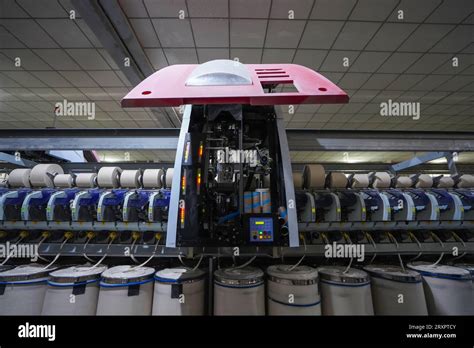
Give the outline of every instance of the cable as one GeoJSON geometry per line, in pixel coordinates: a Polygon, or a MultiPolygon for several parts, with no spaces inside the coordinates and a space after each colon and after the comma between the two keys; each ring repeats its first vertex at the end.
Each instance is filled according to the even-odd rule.
{"type": "MultiPolygon", "coordinates": [[[[434,239],[436,239],[441,245],[443,249],[444,247],[444,245],[440,238],[434,233],[432,231],[431,234],[433,238],[434,239]]],[[[444,255],[444,252],[442,252],[439,258],[436,262],[432,264],[434,266],[438,264],[442,259],[444,255]]]]}
{"type": "Polygon", "coordinates": [[[364,232],[366,236],[366,238],[370,241],[373,246],[374,250],[374,254],[369,262],[369,264],[372,264],[377,255],[376,250],[376,244],[374,240],[371,235],[367,232],[364,232]]]}
{"type": "Polygon", "coordinates": [[[298,267],[305,257],[306,256],[306,252],[307,248],[304,234],[302,233],[300,233],[300,237],[303,241],[304,247],[304,253],[303,255],[297,263],[289,268],[288,271],[291,271],[297,267],[298,267]]]}
{"type": "Polygon", "coordinates": [[[421,244],[414,234],[411,232],[409,232],[409,234],[410,238],[416,242],[420,250],[420,252],[414,258],[410,259],[410,263],[411,262],[419,258],[422,254],[422,248],[421,244]]]}
{"type": "Polygon", "coordinates": [[[86,250],[86,246],[87,246],[91,239],[90,237],[87,237],[86,242],[83,247],[83,255],[86,259],[87,260],[90,262],[95,263],[96,261],[87,256],[85,250],[86,250]]]}
{"type": "MultiPolygon", "coordinates": [[[[97,263],[90,267],[88,270],[91,270],[95,268],[100,265],[105,258],[106,258],[107,254],[107,252],[106,252],[97,263]]],[[[110,240],[109,245],[108,243],[106,251],[108,251],[110,246],[113,242],[115,238],[116,237],[113,237],[109,236],[110,240]]]]}
{"type": "Polygon", "coordinates": [[[239,266],[233,267],[231,268],[234,269],[240,269],[245,267],[252,263],[256,258],[257,257],[256,255],[254,256],[249,260],[243,264],[239,266]]]}
{"type": "MultiPolygon", "coordinates": [[[[349,270],[352,264],[353,260],[353,256],[351,256],[349,264],[343,272],[343,274],[347,273],[349,270]]],[[[347,242],[348,239],[350,245],[352,245],[353,244],[349,236],[345,231],[343,234],[343,235],[347,242]]]]}
{"type": "Polygon", "coordinates": [[[130,256],[133,261],[137,264],[140,262],[135,258],[133,253],[133,249],[137,240],[139,239],[137,238],[133,238],[133,241],[130,248],[130,256]]]}
{"type": "Polygon", "coordinates": [[[67,234],[65,235],[65,239],[62,243],[59,249],[58,253],[55,257],[48,265],[43,268],[43,270],[47,269],[55,263],[60,256],[61,255],[61,251],[63,247],[70,238],[70,237],[67,236],[67,234]]]}
{"type": "MultiPolygon", "coordinates": [[[[398,251],[399,247],[399,245],[395,237],[389,232],[387,232],[387,233],[389,237],[396,246],[397,251],[398,251]]],[[[406,272],[406,270],[404,266],[403,261],[399,252],[397,252],[397,256],[398,256],[400,264],[401,267],[403,272],[406,272]]]]}

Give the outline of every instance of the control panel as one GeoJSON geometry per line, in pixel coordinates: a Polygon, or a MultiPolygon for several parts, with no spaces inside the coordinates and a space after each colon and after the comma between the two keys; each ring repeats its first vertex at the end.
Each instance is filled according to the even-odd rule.
{"type": "Polygon", "coordinates": [[[276,232],[278,228],[277,227],[275,221],[276,221],[275,217],[271,214],[252,214],[246,217],[245,227],[247,234],[247,238],[248,243],[253,244],[257,243],[272,244],[277,240],[276,232]]]}

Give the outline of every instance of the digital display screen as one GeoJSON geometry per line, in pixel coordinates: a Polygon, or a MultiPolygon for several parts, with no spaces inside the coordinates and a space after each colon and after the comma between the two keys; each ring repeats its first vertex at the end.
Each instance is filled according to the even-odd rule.
{"type": "Polygon", "coordinates": [[[250,238],[250,242],[273,242],[274,238],[273,223],[273,218],[269,217],[268,218],[256,217],[249,217],[250,238]]]}

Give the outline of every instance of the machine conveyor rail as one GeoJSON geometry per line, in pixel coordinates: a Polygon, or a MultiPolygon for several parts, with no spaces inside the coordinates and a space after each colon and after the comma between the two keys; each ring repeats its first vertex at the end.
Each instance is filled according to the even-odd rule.
{"type": "Polygon", "coordinates": [[[356,230],[365,231],[381,231],[404,230],[412,231],[419,230],[451,230],[474,229],[474,221],[412,221],[408,222],[402,221],[389,221],[387,222],[345,222],[323,223],[299,223],[298,228],[299,232],[314,232],[343,231],[352,231],[356,230]]]}
{"type": "MultiPolygon", "coordinates": [[[[154,251],[157,257],[176,257],[180,255],[187,258],[194,258],[201,255],[207,256],[224,257],[234,257],[234,248],[196,247],[167,248],[166,246],[158,246],[155,252],[155,246],[151,244],[137,244],[131,249],[131,244],[112,244],[108,246],[104,244],[91,243],[86,245],[76,243],[64,244],[61,249],[61,243],[42,243],[39,248],[39,254],[43,256],[55,256],[60,252],[61,256],[81,256],[85,253],[89,256],[102,256],[106,253],[112,257],[128,257],[132,252],[135,257],[149,257],[154,251]]],[[[424,242],[419,245],[411,242],[403,243],[399,243],[398,248],[392,243],[387,242],[383,243],[377,243],[375,250],[372,244],[364,243],[365,255],[394,255],[398,253],[402,255],[432,254],[437,254],[444,253],[451,256],[455,247],[459,255],[465,254],[474,254],[474,242],[465,242],[464,244],[457,242],[446,242],[442,245],[436,242],[424,242]]],[[[288,257],[295,257],[304,255],[311,256],[324,256],[325,252],[325,244],[315,244],[310,245],[293,248],[285,247],[257,247],[253,246],[241,247],[239,257],[246,257],[253,256],[279,258],[283,256],[288,257]]]]}

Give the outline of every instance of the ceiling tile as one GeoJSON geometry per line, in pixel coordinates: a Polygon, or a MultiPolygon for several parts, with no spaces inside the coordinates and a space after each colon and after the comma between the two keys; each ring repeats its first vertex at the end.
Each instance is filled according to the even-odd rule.
{"type": "Polygon", "coordinates": [[[165,47],[170,47],[174,48],[179,47],[194,47],[194,42],[191,29],[190,24],[188,19],[153,19],[152,21],[162,46],[165,47]]]}
{"type": "Polygon", "coordinates": [[[111,69],[109,65],[99,53],[96,49],[66,49],[66,51],[83,69],[88,70],[106,70],[111,69]]]}
{"type": "Polygon", "coordinates": [[[69,16],[65,9],[55,0],[42,1],[32,0],[17,0],[17,2],[31,17],[40,18],[64,18],[69,16]]]}
{"type": "Polygon", "coordinates": [[[44,28],[44,29],[61,47],[68,48],[85,48],[92,47],[92,45],[73,20],[67,19],[40,19],[36,21],[44,28]]]}
{"type": "Polygon", "coordinates": [[[303,30],[305,25],[305,21],[299,20],[270,20],[268,25],[267,34],[265,41],[265,47],[274,48],[296,48],[299,42],[303,30]]]}
{"type": "Polygon", "coordinates": [[[58,73],[55,71],[35,71],[31,73],[48,86],[51,87],[71,87],[71,84],[64,78],[58,73]]]}
{"type": "Polygon", "coordinates": [[[428,75],[427,77],[415,85],[415,86],[411,87],[411,90],[422,90],[429,91],[433,90],[440,85],[445,82],[451,77],[447,75],[428,75]]]}
{"type": "Polygon", "coordinates": [[[264,48],[262,62],[264,64],[272,64],[277,63],[284,64],[291,63],[295,52],[295,50],[291,49],[267,49],[269,48],[265,49],[264,48]]]}
{"type": "Polygon", "coordinates": [[[6,71],[2,73],[24,87],[46,87],[46,85],[44,84],[38,79],[28,72],[24,71],[6,71]]]}
{"type": "Polygon", "coordinates": [[[187,3],[190,17],[228,17],[228,2],[220,0],[187,0],[187,3]]]}
{"type": "Polygon", "coordinates": [[[356,3],[356,0],[315,0],[315,4],[311,16],[312,19],[341,20],[346,20],[351,11],[354,7],[356,3]]]}
{"type": "Polygon", "coordinates": [[[451,55],[445,54],[425,54],[414,64],[407,70],[407,73],[419,73],[428,74],[447,61],[451,58],[451,55]]]}
{"type": "Polygon", "coordinates": [[[24,45],[3,27],[0,27],[0,48],[18,48],[25,47],[25,45],[24,45]]]}
{"type": "Polygon", "coordinates": [[[331,50],[325,59],[320,69],[322,71],[345,72],[349,70],[350,64],[353,64],[356,58],[360,53],[356,51],[337,51],[331,50]],[[349,58],[349,68],[343,65],[345,58],[349,58]]]}
{"type": "Polygon", "coordinates": [[[366,48],[367,50],[390,51],[396,50],[399,46],[410,34],[416,27],[416,24],[386,23],[382,25],[382,26],[369,43],[366,48]]]}
{"type": "Polygon", "coordinates": [[[307,25],[304,32],[300,45],[301,48],[310,48],[329,49],[335,40],[337,35],[345,22],[337,21],[310,21],[307,25]]]}
{"type": "Polygon", "coordinates": [[[130,0],[119,0],[119,2],[120,6],[125,13],[129,18],[132,17],[148,17],[148,14],[142,1],[130,0]]]}
{"type": "Polygon", "coordinates": [[[380,67],[379,72],[390,73],[402,73],[414,63],[422,55],[417,53],[395,53],[380,67]]]}
{"type": "Polygon", "coordinates": [[[472,43],[474,35],[474,30],[472,25],[460,25],[446,36],[438,43],[432,48],[432,51],[437,52],[447,52],[454,53],[459,51],[470,45],[472,43]]]}
{"type": "MultiPolygon", "coordinates": [[[[112,87],[123,86],[123,83],[115,73],[114,71],[95,71],[89,75],[102,87],[112,87]]],[[[80,86],[83,87],[88,87],[86,86],[80,86]]]]}
{"type": "Polygon", "coordinates": [[[420,23],[443,1],[441,0],[419,0],[415,1],[411,0],[402,0],[398,6],[394,10],[390,16],[388,21],[400,22],[401,20],[398,19],[398,10],[403,10],[404,14],[403,22],[420,23]]]}
{"type": "Polygon", "coordinates": [[[200,64],[211,60],[220,59],[229,59],[229,49],[225,48],[220,49],[210,48],[199,48],[197,49],[199,61],[200,64]]]}
{"type": "Polygon", "coordinates": [[[167,17],[178,18],[180,11],[185,11],[185,16],[188,17],[188,13],[186,5],[185,0],[144,0],[144,3],[149,13],[150,17],[167,17]]]}
{"type": "Polygon", "coordinates": [[[51,67],[42,59],[35,54],[32,50],[26,49],[6,49],[1,52],[11,60],[11,65],[14,66],[14,61],[17,57],[21,59],[21,67],[14,69],[21,69],[21,68],[29,70],[51,70],[51,67]]]}
{"type": "Polygon", "coordinates": [[[197,47],[229,47],[229,24],[227,19],[191,19],[192,29],[194,33],[194,37],[197,47]]]}
{"type": "Polygon", "coordinates": [[[157,36],[150,19],[146,18],[130,18],[129,21],[137,38],[142,46],[143,47],[160,47],[159,42],[157,36]]]}
{"type": "Polygon", "coordinates": [[[338,82],[339,86],[345,89],[357,89],[361,87],[368,79],[371,75],[367,73],[346,73],[342,79],[338,82]]]}
{"type": "Polygon", "coordinates": [[[12,33],[14,33],[14,36],[20,40],[24,44],[31,48],[54,48],[58,46],[37,23],[32,19],[2,19],[2,25],[12,33]]]}
{"type": "Polygon", "coordinates": [[[260,64],[261,61],[262,51],[261,49],[244,49],[232,48],[231,50],[231,54],[230,58],[233,59],[238,58],[238,59],[241,63],[250,64],[260,64]]]}
{"type": "Polygon", "coordinates": [[[349,18],[350,20],[371,21],[384,21],[394,8],[398,1],[399,0],[359,0],[352,13],[349,18]]]}
{"type": "Polygon", "coordinates": [[[410,36],[402,45],[399,49],[399,51],[424,52],[431,48],[438,41],[450,31],[455,26],[449,25],[441,25],[425,24],[421,24],[410,36]]]}
{"type": "Polygon", "coordinates": [[[168,65],[167,61],[162,49],[161,48],[159,49],[144,49],[145,53],[156,71],[168,65]]]}
{"type": "Polygon", "coordinates": [[[414,86],[417,83],[423,79],[426,75],[425,75],[424,75],[402,74],[404,75],[401,75],[393,82],[386,88],[389,90],[401,90],[399,91],[407,90],[414,86]]]}
{"type": "Polygon", "coordinates": [[[347,22],[338,36],[334,44],[333,49],[343,49],[347,50],[350,49],[354,50],[363,49],[364,47],[373,36],[378,28],[380,27],[380,23],[354,22],[347,22]]]}
{"type": "Polygon", "coordinates": [[[381,90],[385,88],[391,83],[399,76],[395,74],[374,74],[369,78],[363,86],[364,89],[377,89],[381,90]]]}
{"type": "Polygon", "coordinates": [[[254,47],[262,47],[265,37],[265,33],[267,26],[267,20],[243,19],[231,19],[230,25],[231,31],[230,35],[231,47],[245,47],[249,48],[254,47]]]}
{"type": "Polygon", "coordinates": [[[273,18],[280,18],[289,19],[289,11],[292,11],[293,19],[307,19],[308,17],[314,2],[314,0],[301,0],[297,1],[291,0],[273,0],[272,3],[270,17],[273,18]]]}
{"type": "Polygon", "coordinates": [[[452,23],[456,24],[459,23],[471,13],[474,12],[474,2],[471,0],[444,0],[441,6],[437,8],[435,12],[425,21],[428,23],[452,23]]]}
{"type": "Polygon", "coordinates": [[[305,49],[307,50],[298,49],[294,58],[294,63],[302,65],[312,69],[319,69],[319,67],[326,56],[328,51],[324,50],[313,50],[305,49]]]}
{"type": "Polygon", "coordinates": [[[390,53],[386,52],[362,52],[358,57],[356,61],[350,66],[350,72],[375,72],[388,57],[389,57],[390,53]]]}
{"type": "Polygon", "coordinates": [[[193,48],[177,48],[173,49],[164,49],[164,52],[170,65],[175,64],[197,64],[198,62],[196,52],[197,51],[193,48]]]}
{"type": "Polygon", "coordinates": [[[97,84],[86,72],[82,71],[59,71],[59,73],[69,81],[73,86],[78,87],[95,87],[99,86],[97,84]]]}
{"type": "Polygon", "coordinates": [[[230,6],[230,17],[235,18],[268,18],[271,2],[270,0],[233,0],[229,2],[230,6]]]}
{"type": "Polygon", "coordinates": [[[79,70],[81,69],[77,63],[67,54],[66,54],[64,50],[60,49],[36,49],[32,50],[53,68],[53,69],[58,70],[79,70]]]}

